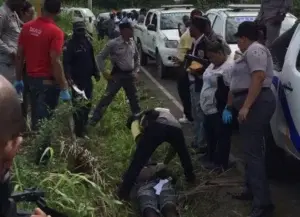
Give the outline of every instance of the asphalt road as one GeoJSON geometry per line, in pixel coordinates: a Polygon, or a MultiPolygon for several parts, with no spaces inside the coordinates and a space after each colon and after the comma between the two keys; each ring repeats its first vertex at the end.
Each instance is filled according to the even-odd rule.
{"type": "MultiPolygon", "coordinates": [[[[274,180],[270,180],[271,186],[272,197],[276,206],[276,217],[296,217],[300,216],[300,162],[288,157],[288,159],[283,168],[283,170],[278,169],[279,179],[274,180]]],[[[142,80],[146,87],[148,89],[152,92],[154,97],[161,98],[162,105],[157,105],[160,106],[168,107],[177,118],[180,118],[182,115],[182,108],[179,97],[177,93],[176,81],[174,79],[162,80],[157,76],[155,64],[150,62],[144,69],[144,73],[141,73],[140,79],[142,80]]],[[[236,159],[242,159],[243,157],[242,152],[239,145],[238,136],[233,137],[232,152],[236,159]]],[[[189,141],[192,137],[191,126],[184,127],[186,136],[189,141]]]]}

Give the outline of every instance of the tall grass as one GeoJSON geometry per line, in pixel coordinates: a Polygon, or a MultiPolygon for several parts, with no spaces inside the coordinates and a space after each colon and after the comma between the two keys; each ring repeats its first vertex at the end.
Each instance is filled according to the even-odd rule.
{"type": "MultiPolygon", "coordinates": [[[[115,100],[108,109],[100,125],[93,129],[89,135],[90,139],[86,140],[73,140],[69,127],[69,121],[73,109],[71,105],[65,103],[61,103],[56,110],[54,117],[50,120],[43,122],[39,130],[39,136],[26,138],[18,156],[15,159],[13,171],[13,179],[15,186],[15,190],[20,191],[30,187],[36,187],[46,191],[46,198],[49,205],[73,217],[121,217],[128,216],[131,211],[129,208],[115,198],[114,192],[122,174],[125,170],[127,165],[127,159],[131,154],[133,141],[125,126],[125,122],[128,112],[124,94],[125,93],[121,92],[116,96],[115,100]],[[54,151],[54,155],[50,162],[47,166],[36,166],[34,163],[36,150],[45,136],[51,136],[51,145],[54,151]]],[[[99,100],[106,86],[106,81],[102,78],[100,82],[94,84],[94,104],[99,100]]],[[[67,33],[71,33],[71,23],[69,18],[62,16],[57,19],[58,25],[67,33]]],[[[93,44],[96,54],[104,45],[106,41],[100,41],[94,40],[93,44]]],[[[111,67],[108,61],[107,68],[111,67]]]]}

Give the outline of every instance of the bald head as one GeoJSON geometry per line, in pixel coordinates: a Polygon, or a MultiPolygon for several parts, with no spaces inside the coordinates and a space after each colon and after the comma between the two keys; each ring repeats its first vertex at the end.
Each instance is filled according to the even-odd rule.
{"type": "Polygon", "coordinates": [[[0,146],[4,145],[10,140],[14,139],[19,136],[21,132],[23,132],[25,124],[24,121],[22,114],[21,106],[16,91],[10,82],[7,80],[2,76],[0,76],[0,146]]]}

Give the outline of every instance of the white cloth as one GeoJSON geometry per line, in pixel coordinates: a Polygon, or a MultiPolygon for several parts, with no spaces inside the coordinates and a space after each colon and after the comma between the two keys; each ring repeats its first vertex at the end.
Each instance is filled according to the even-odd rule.
{"type": "Polygon", "coordinates": [[[156,193],[156,195],[160,195],[161,192],[164,185],[170,181],[167,179],[163,179],[165,180],[160,180],[158,184],[153,187],[155,189],[156,193]]]}
{"type": "Polygon", "coordinates": [[[222,65],[216,68],[215,68],[214,64],[210,64],[203,74],[203,85],[200,96],[200,104],[204,114],[207,115],[214,114],[218,112],[216,105],[217,101],[216,103],[215,93],[218,87],[217,81],[218,77],[223,76],[223,78],[225,85],[229,86],[230,85],[231,75],[232,69],[233,71],[234,62],[232,59],[228,58],[222,65]]]}

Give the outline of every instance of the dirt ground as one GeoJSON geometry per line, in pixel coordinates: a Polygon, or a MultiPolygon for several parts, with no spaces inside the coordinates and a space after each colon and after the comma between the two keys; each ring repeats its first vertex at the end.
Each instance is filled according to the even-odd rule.
{"type": "MultiPolygon", "coordinates": [[[[251,208],[251,203],[237,201],[232,199],[228,192],[235,192],[240,190],[243,183],[243,176],[240,170],[234,168],[223,174],[217,175],[210,171],[206,171],[202,170],[200,165],[199,156],[192,154],[194,165],[197,170],[198,184],[195,186],[187,188],[183,191],[179,189],[180,199],[179,204],[182,217],[246,217],[251,208]]],[[[298,217],[300,212],[300,179],[298,174],[299,162],[291,161],[286,171],[277,171],[285,177],[279,181],[270,180],[272,196],[276,208],[274,217],[298,217]]],[[[152,99],[156,106],[169,108],[176,117],[178,118],[182,116],[181,111],[174,104],[148,77],[141,73],[140,78],[143,87],[146,91],[148,96],[152,99]]],[[[232,152],[235,160],[242,161],[242,156],[241,150],[239,143],[238,134],[233,137],[232,152]]],[[[187,144],[190,144],[192,136],[191,127],[190,125],[185,125],[184,128],[187,144]]],[[[183,182],[178,185],[181,189],[184,184],[183,182]]],[[[243,167],[240,163],[238,168],[243,167]]]]}

